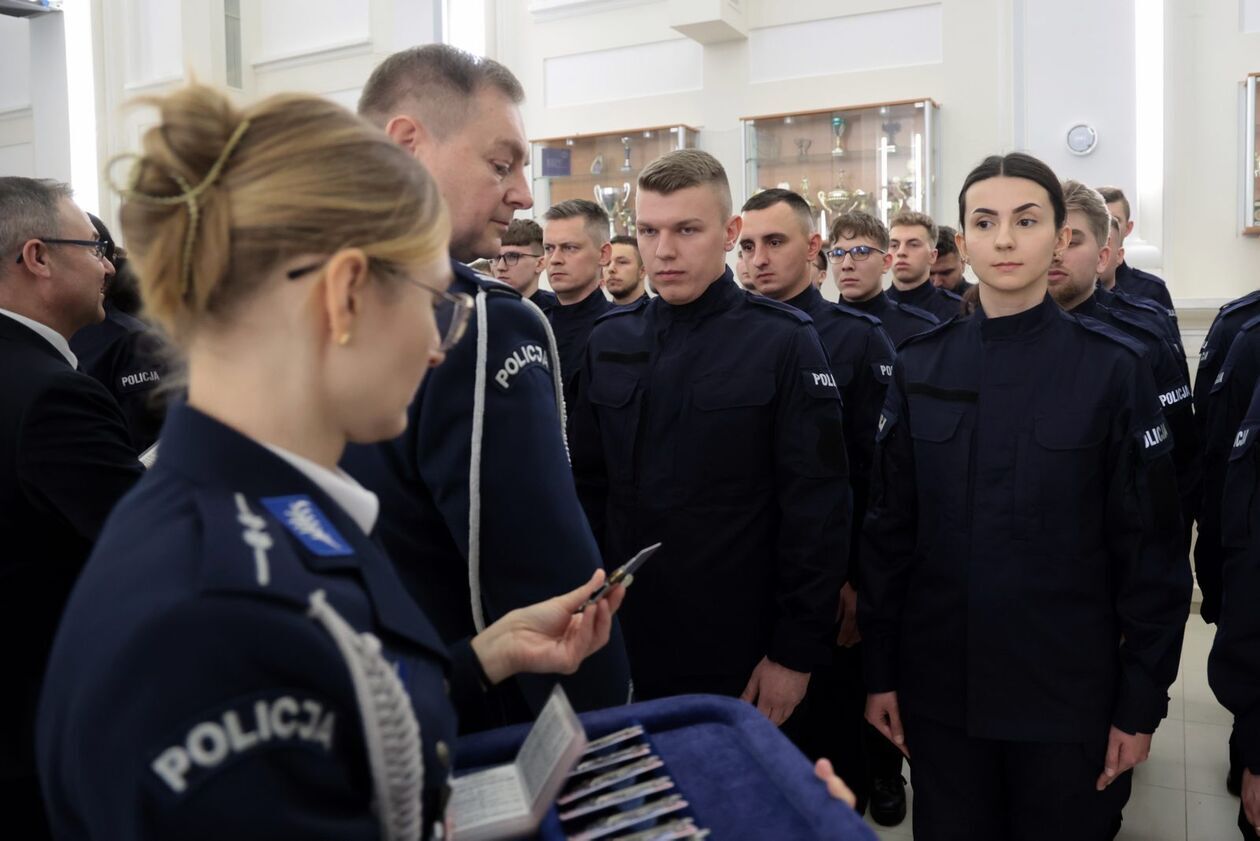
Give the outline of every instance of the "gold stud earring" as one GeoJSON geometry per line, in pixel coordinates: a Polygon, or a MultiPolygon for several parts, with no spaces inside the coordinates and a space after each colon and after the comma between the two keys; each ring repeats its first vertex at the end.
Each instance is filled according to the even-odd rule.
{"type": "Polygon", "coordinates": [[[351,339],[351,332],[344,332],[338,336],[336,341],[338,345],[344,347],[348,345],[351,339]]]}

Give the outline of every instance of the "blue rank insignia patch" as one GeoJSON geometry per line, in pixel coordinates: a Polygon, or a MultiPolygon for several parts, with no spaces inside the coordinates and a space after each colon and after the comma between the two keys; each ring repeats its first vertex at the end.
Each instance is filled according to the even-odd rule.
{"type": "Polygon", "coordinates": [[[260,502],[313,554],[324,557],[348,556],[353,554],[353,549],[309,496],[305,495],[286,496],[263,498],[260,502]]]}

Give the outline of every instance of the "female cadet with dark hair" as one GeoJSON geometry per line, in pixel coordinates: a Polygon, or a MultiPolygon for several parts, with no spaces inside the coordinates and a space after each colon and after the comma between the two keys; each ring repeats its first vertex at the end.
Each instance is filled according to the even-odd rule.
{"type": "Polygon", "coordinates": [[[194,86],[152,102],[161,112],[125,189],[122,220],[147,307],[188,358],[188,401],[170,410],[156,465],[115,509],[66,609],[41,700],[38,744],[41,784],[57,838],[416,839],[442,835],[456,708],[479,704],[485,687],[521,671],[570,673],[607,639],[622,587],[593,610],[574,613],[604,573],[573,592],[510,613],[449,653],[370,537],[379,508],[377,498],[335,467],[347,441],[372,442],[397,436],[422,377],[460,337],[472,303],[447,293],[449,220],[430,176],[387,137],[333,104],[308,96],[278,96],[240,112],[212,89],[194,86]]]}
{"type": "Polygon", "coordinates": [[[1145,759],[1175,676],[1190,597],[1189,561],[1180,546],[1178,500],[1167,431],[1151,372],[1136,345],[1104,325],[1070,317],[1047,296],[1047,276],[1055,255],[1069,244],[1060,179],[1043,163],[1023,153],[989,157],[968,176],[959,197],[959,250],[980,280],[977,310],[901,344],[879,429],[871,503],[864,531],[870,546],[859,599],[868,691],[867,719],[912,757],[915,841],[1067,839],[1109,841],[1118,828],[1134,765],[1145,759]]]}

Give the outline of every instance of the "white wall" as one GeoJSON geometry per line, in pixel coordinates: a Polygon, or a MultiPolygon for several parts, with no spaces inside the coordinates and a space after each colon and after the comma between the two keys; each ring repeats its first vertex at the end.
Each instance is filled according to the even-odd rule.
{"type": "Polygon", "coordinates": [[[34,176],[35,172],[30,82],[30,42],[29,21],[0,16],[0,175],[34,176]]]}

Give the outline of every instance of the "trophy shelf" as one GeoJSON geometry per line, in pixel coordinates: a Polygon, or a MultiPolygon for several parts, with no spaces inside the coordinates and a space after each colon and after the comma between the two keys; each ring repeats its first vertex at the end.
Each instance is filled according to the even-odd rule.
{"type": "Polygon", "coordinates": [[[571,199],[588,199],[600,204],[610,216],[612,234],[627,234],[633,231],[634,193],[639,172],[649,163],[669,151],[696,146],[697,129],[683,125],[667,125],[591,134],[578,134],[532,140],[531,147],[534,206],[535,215],[540,218],[551,205],[571,199]]]}
{"type": "Polygon", "coordinates": [[[933,213],[937,205],[935,184],[939,155],[937,146],[939,105],[933,100],[925,98],[744,117],[745,197],[773,187],[784,187],[800,193],[818,214],[819,229],[824,235],[834,215],[853,210],[864,210],[886,222],[903,209],[933,213]]]}
{"type": "Polygon", "coordinates": [[[1260,236],[1260,73],[1252,73],[1242,84],[1241,120],[1242,124],[1242,159],[1243,163],[1240,220],[1243,236],[1260,236]]]}

